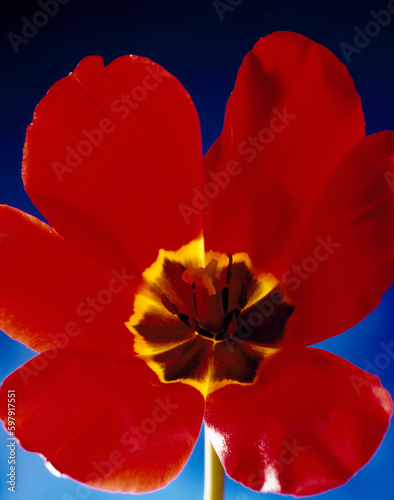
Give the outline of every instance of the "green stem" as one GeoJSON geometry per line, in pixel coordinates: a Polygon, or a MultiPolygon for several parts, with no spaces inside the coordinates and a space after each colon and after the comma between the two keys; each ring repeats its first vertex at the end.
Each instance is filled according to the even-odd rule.
{"type": "Polygon", "coordinates": [[[224,473],[222,465],[211,443],[206,427],[204,427],[205,441],[205,465],[204,500],[223,500],[224,484],[224,473]]]}

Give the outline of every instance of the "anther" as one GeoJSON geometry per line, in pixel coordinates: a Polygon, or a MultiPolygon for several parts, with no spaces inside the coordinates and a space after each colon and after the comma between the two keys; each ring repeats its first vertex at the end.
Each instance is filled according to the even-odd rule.
{"type": "Polygon", "coordinates": [[[233,262],[231,253],[228,254],[229,261],[226,278],[226,284],[223,288],[221,292],[222,301],[224,312],[224,314],[227,314],[228,310],[229,291],[229,287],[232,276],[232,262],[233,262]]]}
{"type": "Polygon", "coordinates": [[[197,319],[192,313],[188,318],[189,324],[193,332],[195,331],[198,332],[200,327],[197,319]]]}
{"type": "Polygon", "coordinates": [[[229,285],[232,277],[232,262],[233,264],[232,254],[230,253],[228,254],[229,262],[229,263],[227,271],[226,280],[226,284],[229,285]]]}
{"type": "Polygon", "coordinates": [[[163,304],[169,312],[175,315],[179,314],[178,313],[178,310],[176,306],[169,300],[165,294],[161,294],[161,299],[163,304]]]}
{"type": "Polygon", "coordinates": [[[229,291],[229,286],[226,284],[222,290],[221,292],[222,302],[223,306],[224,314],[227,314],[228,310],[229,291]]]}
{"type": "Polygon", "coordinates": [[[237,320],[235,314],[233,314],[232,319],[230,323],[227,328],[227,330],[230,336],[236,333],[238,326],[237,320]]]}
{"type": "Polygon", "coordinates": [[[196,298],[195,283],[192,284],[193,294],[193,301],[195,313],[197,314],[197,305],[196,298]]]}

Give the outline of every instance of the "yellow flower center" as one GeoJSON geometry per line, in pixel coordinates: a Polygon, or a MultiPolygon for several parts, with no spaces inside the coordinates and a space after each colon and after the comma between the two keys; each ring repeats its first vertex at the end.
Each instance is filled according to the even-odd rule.
{"type": "Polygon", "coordinates": [[[283,336],[287,319],[292,314],[294,307],[285,302],[277,281],[270,273],[256,273],[247,254],[223,254],[212,251],[205,253],[203,238],[191,242],[175,252],[160,250],[158,258],[143,274],[143,283],[135,298],[134,311],[127,325],[135,338],[134,350],[157,374],[163,383],[182,382],[194,386],[205,396],[228,383],[251,384],[255,382],[261,361],[278,350],[277,345],[283,336]]]}

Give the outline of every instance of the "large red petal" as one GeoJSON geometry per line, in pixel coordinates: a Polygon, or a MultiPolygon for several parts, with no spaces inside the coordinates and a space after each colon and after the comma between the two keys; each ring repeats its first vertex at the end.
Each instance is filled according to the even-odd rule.
{"type": "Polygon", "coordinates": [[[95,351],[71,348],[63,350],[51,361],[49,352],[34,358],[7,378],[1,389],[1,419],[6,419],[7,389],[14,389],[16,397],[16,435],[25,449],[41,453],[57,470],[91,486],[113,491],[134,492],[150,491],[164,486],[179,473],[191,453],[199,433],[202,421],[203,399],[199,392],[182,383],[162,384],[142,360],[125,357],[109,357],[95,351]]]}
{"type": "Polygon", "coordinates": [[[315,343],[342,332],[356,324],[375,308],[394,279],[394,133],[385,131],[365,138],[346,155],[330,178],[314,209],[313,215],[294,263],[283,276],[289,296],[296,305],[295,311],[288,323],[288,338],[298,345],[307,345],[315,343]]]}
{"type": "Polygon", "coordinates": [[[333,354],[315,349],[306,348],[282,351],[266,360],[261,367],[260,376],[256,384],[252,386],[229,385],[211,394],[208,399],[205,417],[213,443],[229,476],[254,490],[299,495],[316,494],[344,483],[371,458],[387,430],[392,409],[391,399],[376,377],[365,372],[333,354]]]}
{"type": "Polygon", "coordinates": [[[22,342],[29,347],[41,352],[58,347],[81,345],[108,350],[115,350],[119,352],[132,351],[132,336],[124,324],[128,319],[132,310],[134,288],[138,281],[125,266],[108,273],[87,259],[61,237],[51,228],[33,217],[6,206],[0,206],[0,327],[13,338],[22,342]]]}
{"type": "Polygon", "coordinates": [[[147,59],[135,56],[123,56],[105,67],[100,57],[86,57],[73,73],[57,82],[37,106],[32,124],[28,128],[24,153],[23,174],[26,189],[31,199],[54,228],[64,237],[91,256],[111,267],[118,266],[128,258],[142,271],[156,259],[159,248],[176,249],[195,238],[201,231],[200,216],[194,216],[187,225],[181,204],[184,200],[184,195],[201,184],[201,142],[198,118],[190,97],[179,82],[162,68],[147,59]]]}
{"type": "Polygon", "coordinates": [[[319,192],[329,175],[346,152],[365,135],[363,114],[359,97],[345,66],[327,49],[300,35],[280,31],[261,39],[246,57],[239,71],[234,90],[228,102],[222,134],[204,158],[206,193],[210,200],[205,211],[204,232],[207,248],[226,253],[248,252],[254,265],[279,275],[285,270],[296,242],[319,192]],[[212,182],[220,186],[215,191],[212,182]],[[257,146],[252,143],[257,136],[257,146]]]}

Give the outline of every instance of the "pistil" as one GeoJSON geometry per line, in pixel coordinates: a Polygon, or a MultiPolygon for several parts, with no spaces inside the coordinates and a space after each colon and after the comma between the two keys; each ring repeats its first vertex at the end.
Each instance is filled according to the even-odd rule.
{"type": "Polygon", "coordinates": [[[216,276],[218,263],[216,260],[212,259],[205,267],[193,268],[189,268],[184,271],[182,275],[182,279],[194,287],[196,314],[198,318],[200,326],[212,332],[221,332],[223,328],[224,311],[221,293],[216,276]]]}

